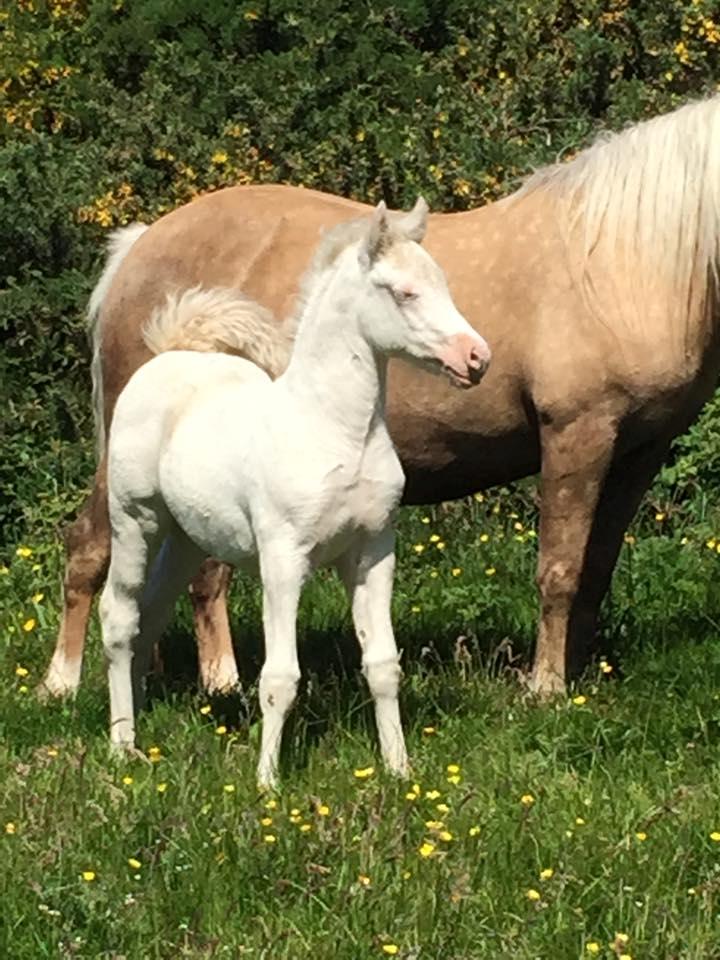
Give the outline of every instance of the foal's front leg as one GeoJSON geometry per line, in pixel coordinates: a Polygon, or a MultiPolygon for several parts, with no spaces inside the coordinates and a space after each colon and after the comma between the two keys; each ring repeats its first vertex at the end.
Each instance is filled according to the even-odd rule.
{"type": "Polygon", "coordinates": [[[395,539],[393,528],[389,527],[376,536],[363,538],[342,559],[337,567],[351,598],[353,620],[362,654],[362,665],[373,699],[382,755],[387,767],[394,773],[404,777],[409,771],[408,760],[399,709],[398,694],[401,671],[391,620],[391,604],[395,559],[394,549],[395,539]]]}
{"type": "Polygon", "coordinates": [[[308,571],[306,559],[293,552],[293,545],[284,544],[278,549],[261,551],[260,564],[263,586],[263,619],[265,643],[265,660],[260,677],[259,690],[261,710],[263,719],[260,756],[257,774],[258,785],[263,789],[276,786],[282,733],[286,717],[295,700],[300,675],[296,638],[296,617],[301,588],[308,571]]]}

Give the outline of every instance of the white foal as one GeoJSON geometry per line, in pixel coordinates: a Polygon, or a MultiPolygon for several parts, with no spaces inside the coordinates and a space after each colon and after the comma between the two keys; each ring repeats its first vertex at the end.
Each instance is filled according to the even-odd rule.
{"type": "Polygon", "coordinates": [[[103,638],[109,669],[112,743],[121,748],[135,744],[134,713],[139,704],[151,646],[169,617],[176,598],[207,554],[241,567],[259,567],[263,586],[263,617],[266,657],[259,682],[263,727],[257,780],[264,786],[275,784],[283,724],[295,698],[300,674],[296,645],[296,615],[302,584],[316,566],[335,564],[349,592],[365,677],[373,697],[383,759],[392,772],[406,773],[407,758],[398,705],[400,669],[390,613],[394,560],[393,518],[405,480],[386,426],[384,406],[387,357],[399,355],[446,372],[461,386],[478,382],[489,361],[489,347],[455,308],[441,270],[419,243],[425,232],[427,205],[420,199],[410,215],[389,217],[382,203],[371,218],[344,224],[326,234],[303,285],[297,334],[288,369],[275,382],[248,360],[216,354],[184,352],[162,353],[135,373],[118,400],[109,439],[109,499],[112,528],[112,561],[101,603],[103,638]]]}

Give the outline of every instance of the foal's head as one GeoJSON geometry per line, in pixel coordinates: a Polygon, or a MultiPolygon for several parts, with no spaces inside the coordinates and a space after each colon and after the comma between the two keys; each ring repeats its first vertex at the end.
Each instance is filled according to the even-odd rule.
{"type": "Polygon", "coordinates": [[[445,371],[457,385],[467,387],[479,382],[489,363],[491,353],[487,344],[458,311],[450,295],[444,273],[433,259],[420,245],[426,231],[428,208],[424,199],[419,198],[413,210],[403,216],[390,219],[383,201],[376,208],[360,241],[358,257],[361,272],[368,288],[367,310],[362,311],[365,334],[376,349],[386,354],[401,355],[435,369],[445,371]]]}

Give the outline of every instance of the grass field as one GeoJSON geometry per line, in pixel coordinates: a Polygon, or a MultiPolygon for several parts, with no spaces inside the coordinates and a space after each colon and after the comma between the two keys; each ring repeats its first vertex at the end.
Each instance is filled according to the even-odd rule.
{"type": "MultiPolygon", "coordinates": [[[[605,619],[604,656],[568,696],[543,704],[525,695],[518,670],[531,645],[536,611],[533,577],[537,545],[530,497],[502,491],[483,500],[403,514],[395,618],[405,666],[402,702],[414,772],[409,782],[393,782],[380,769],[370,706],[359,674],[342,593],[333,576],[320,574],[306,592],[300,615],[306,683],[287,732],[282,793],[259,797],[253,785],[259,727],[253,687],[259,664],[259,595],[253,583],[237,583],[233,595],[233,623],[250,701],[207,701],[178,669],[139,721],[139,740],[148,760],[111,760],[107,740],[107,699],[95,623],[82,691],[74,703],[41,705],[34,693],[55,638],[61,552],[49,535],[7,549],[0,573],[0,740],[1,957],[23,960],[51,957],[103,958],[250,957],[266,960],[358,960],[388,956],[442,960],[616,957],[650,960],[720,958],[720,687],[718,554],[711,517],[686,521],[646,504],[622,556],[605,619]]],[[[187,664],[193,657],[185,608],[170,638],[187,664]]]]}

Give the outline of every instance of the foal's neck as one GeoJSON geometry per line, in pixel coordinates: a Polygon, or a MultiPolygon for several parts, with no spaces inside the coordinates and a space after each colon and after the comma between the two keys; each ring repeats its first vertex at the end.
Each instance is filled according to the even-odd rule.
{"type": "Polygon", "coordinates": [[[368,309],[368,293],[355,277],[351,283],[340,272],[335,272],[310,298],[298,331],[290,362],[283,378],[296,403],[311,413],[319,414],[328,425],[334,425],[346,441],[362,446],[375,429],[384,423],[387,358],[372,347],[362,332],[361,317],[363,309],[368,309]]]}

